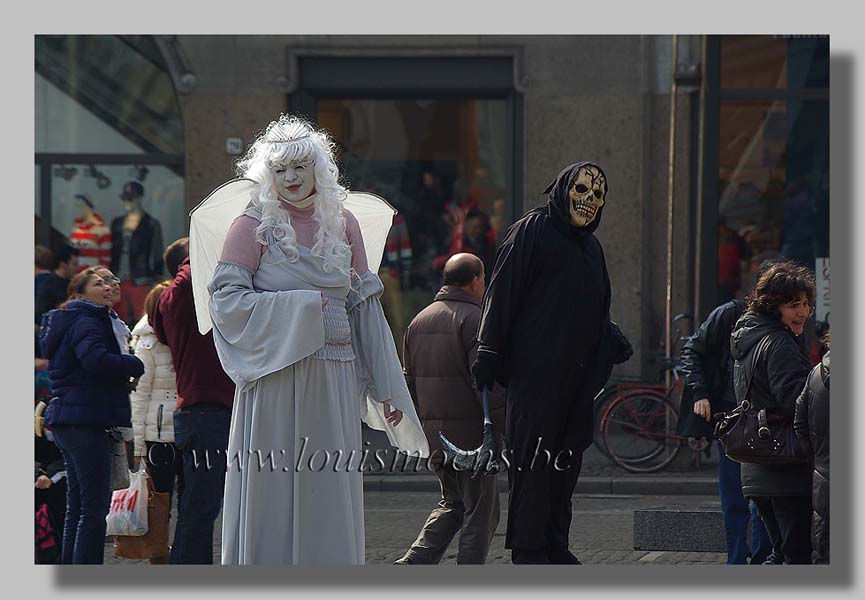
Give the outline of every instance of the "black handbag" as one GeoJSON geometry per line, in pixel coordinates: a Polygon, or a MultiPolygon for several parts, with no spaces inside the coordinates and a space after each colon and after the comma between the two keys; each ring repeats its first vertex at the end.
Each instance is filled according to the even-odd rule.
{"type": "Polygon", "coordinates": [[[801,445],[794,431],[792,419],[780,412],[770,409],[753,409],[750,399],[750,390],[759,356],[764,352],[771,334],[767,334],[760,342],[754,354],[752,369],[743,400],[733,411],[714,415],[718,420],[714,432],[715,438],[719,440],[727,457],[737,462],[766,465],[792,465],[806,463],[809,459],[809,454],[801,445]]]}

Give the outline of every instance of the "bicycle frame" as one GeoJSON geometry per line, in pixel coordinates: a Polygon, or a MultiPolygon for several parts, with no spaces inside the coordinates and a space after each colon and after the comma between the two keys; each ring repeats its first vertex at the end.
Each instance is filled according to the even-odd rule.
{"type": "MultiPolygon", "coordinates": [[[[602,428],[604,422],[608,419],[611,412],[617,404],[619,404],[630,398],[648,394],[656,396],[666,402],[669,398],[669,391],[665,396],[656,390],[646,389],[641,388],[628,390],[624,393],[616,396],[608,405],[604,410],[601,418],[602,428]]],[[[671,433],[672,434],[663,434],[655,437],[660,437],[677,440],[680,442],[688,440],[687,436],[683,436],[671,433]]]]}
{"type": "Polygon", "coordinates": [[[602,420],[602,433],[608,456],[618,465],[629,472],[638,473],[648,473],[661,470],[674,460],[687,438],[673,432],[668,419],[671,415],[676,416],[677,412],[671,403],[658,392],[651,392],[632,390],[615,398],[604,412],[602,420]],[[622,454],[620,449],[610,446],[610,428],[614,425],[621,429],[619,435],[624,435],[626,440],[632,437],[634,441],[641,439],[651,444],[647,452],[635,455],[622,454]],[[663,416],[667,424],[658,427],[658,418],[663,416]]]}

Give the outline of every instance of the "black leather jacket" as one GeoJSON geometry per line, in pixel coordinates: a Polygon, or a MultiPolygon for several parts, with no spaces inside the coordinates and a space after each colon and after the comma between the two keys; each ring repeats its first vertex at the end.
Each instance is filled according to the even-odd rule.
{"type": "Polygon", "coordinates": [[[717,306],[684,345],[681,352],[682,368],[688,388],[692,392],[694,400],[705,398],[709,399],[713,413],[730,411],[736,406],[732,379],[733,363],[730,353],[730,336],[737,321],[744,312],[745,304],[738,299],[717,306]]]}
{"type": "MultiPolygon", "coordinates": [[[[130,256],[130,276],[136,285],[156,283],[163,278],[163,262],[162,255],[164,250],[160,222],[143,212],[139,225],[131,236],[129,252],[130,256]]],[[[124,216],[119,216],[112,221],[111,226],[112,243],[110,268],[116,275],[120,275],[122,253],[124,241],[123,230],[124,216]]]]}

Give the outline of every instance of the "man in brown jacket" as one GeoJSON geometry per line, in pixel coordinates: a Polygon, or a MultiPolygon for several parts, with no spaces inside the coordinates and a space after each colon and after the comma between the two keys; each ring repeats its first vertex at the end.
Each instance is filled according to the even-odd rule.
{"type": "MultiPolygon", "coordinates": [[[[480,394],[474,389],[470,372],[477,350],[477,335],[485,286],[483,262],[473,254],[461,253],[450,258],[444,266],[443,285],[432,303],[418,314],[407,328],[404,340],[404,370],[407,383],[430,446],[431,460],[441,484],[441,499],[430,515],[411,548],[394,564],[438,564],[457,531],[461,531],[457,559],[457,564],[484,564],[499,517],[499,496],[495,475],[489,475],[471,479],[471,471],[456,471],[451,464],[442,465],[443,452],[438,435],[440,429],[451,442],[466,450],[476,449],[482,442],[483,413],[480,394]]],[[[500,435],[504,428],[504,392],[496,386],[488,397],[494,429],[500,435]]]]}

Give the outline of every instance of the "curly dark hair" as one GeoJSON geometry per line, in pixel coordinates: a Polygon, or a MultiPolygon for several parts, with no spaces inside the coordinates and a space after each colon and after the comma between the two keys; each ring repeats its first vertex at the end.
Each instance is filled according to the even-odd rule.
{"type": "Polygon", "coordinates": [[[761,269],[757,282],[752,292],[745,299],[748,310],[781,319],[779,306],[798,299],[803,291],[813,310],[816,295],[815,278],[813,271],[792,261],[779,261],[767,265],[761,269]]]}

